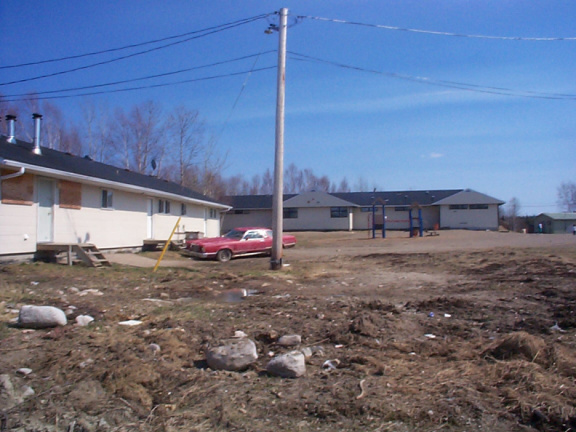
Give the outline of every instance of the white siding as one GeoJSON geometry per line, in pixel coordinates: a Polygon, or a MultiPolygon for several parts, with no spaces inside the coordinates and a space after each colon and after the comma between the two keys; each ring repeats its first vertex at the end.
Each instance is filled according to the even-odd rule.
{"type": "Polygon", "coordinates": [[[496,230],[498,229],[498,205],[489,205],[487,209],[450,209],[450,206],[446,205],[442,205],[440,208],[440,218],[441,228],[462,229],[470,229],[477,230],[481,229],[496,230]]]}
{"type": "Polygon", "coordinates": [[[284,230],[288,231],[305,230],[349,230],[349,217],[343,218],[331,218],[330,208],[298,208],[298,218],[290,219],[284,219],[284,230]]]}
{"type": "Polygon", "coordinates": [[[36,204],[32,205],[22,205],[4,204],[0,203],[0,254],[23,253],[34,253],[36,249],[37,223],[37,209],[36,204]]]}
{"type": "MultiPolygon", "coordinates": [[[[101,208],[102,188],[82,184],[81,209],[60,208],[59,194],[55,193],[55,203],[53,208],[54,226],[54,243],[92,243],[101,249],[143,246],[144,239],[148,238],[148,204],[149,196],[106,188],[113,191],[113,208],[101,208]]],[[[38,219],[37,196],[34,205],[0,204],[0,255],[32,253],[36,252],[38,219]]],[[[197,231],[209,236],[220,236],[219,210],[213,218],[206,218],[204,206],[188,203],[186,213],[182,218],[177,232],[197,231]]],[[[163,240],[169,237],[181,213],[181,202],[171,200],[171,214],[158,214],[158,199],[154,198],[153,238],[163,240]]]]}

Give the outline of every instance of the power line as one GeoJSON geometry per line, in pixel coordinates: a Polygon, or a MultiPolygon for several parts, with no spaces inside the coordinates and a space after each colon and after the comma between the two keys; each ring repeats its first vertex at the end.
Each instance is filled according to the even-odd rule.
{"type": "MultiPolygon", "coordinates": [[[[275,50],[269,50],[264,52],[245,56],[232,59],[194,67],[160,74],[150,75],[142,77],[111,82],[64,89],[52,90],[32,93],[34,96],[41,95],[67,92],[97,88],[140,81],[150,79],[164,77],[192,71],[221,65],[260,56],[264,54],[275,52],[275,50]]],[[[11,94],[3,95],[4,98],[9,98],[26,96],[30,97],[30,93],[21,93],[17,94],[11,94]]]]}
{"type": "Polygon", "coordinates": [[[3,86],[32,81],[65,74],[103,65],[149,53],[155,51],[163,49],[180,44],[196,39],[200,38],[236,27],[253,22],[261,18],[243,20],[242,22],[231,25],[225,25],[215,30],[210,31],[201,35],[190,37],[180,41],[174,42],[157,47],[135,53],[96,63],[53,73],[2,83],[0,83],[0,86],[3,86]]]}
{"type": "Polygon", "coordinates": [[[427,34],[455,37],[466,38],[488,39],[503,40],[528,41],[572,41],[576,40],[576,37],[517,37],[495,36],[486,35],[468,34],[453,33],[409,28],[405,28],[393,26],[371,24],[328,18],[309,16],[298,16],[298,19],[307,19],[344,24],[377,28],[389,30],[427,34]]]}
{"type": "Polygon", "coordinates": [[[389,72],[379,71],[331,61],[289,51],[289,54],[297,57],[290,57],[294,60],[321,63],[352,70],[371,73],[399,79],[431,85],[483,93],[529,98],[563,100],[576,100],[576,95],[571,94],[546,93],[542,92],[519,90],[496,87],[491,87],[453,81],[437,80],[426,77],[419,77],[389,72]]]}
{"type": "Polygon", "coordinates": [[[229,23],[189,32],[148,41],[114,48],[75,55],[26,63],[4,66],[0,66],[0,69],[8,69],[28,66],[44,64],[75,59],[119,51],[138,47],[179,38],[220,28],[226,26],[243,23],[248,20],[252,21],[266,18],[274,13],[268,13],[236,21],[229,23]]]}
{"type": "Polygon", "coordinates": [[[71,95],[37,97],[32,97],[4,100],[0,99],[0,103],[5,102],[13,102],[31,100],[67,99],[72,98],[86,96],[125,92],[139,90],[163,87],[177,85],[194,82],[210,80],[229,77],[236,76],[248,73],[259,72],[272,69],[276,69],[276,66],[270,66],[251,70],[211,76],[207,77],[184,80],[167,83],[154,84],[146,86],[133,87],[129,88],[110,90],[106,90],[95,92],[84,93],[71,95]]]}

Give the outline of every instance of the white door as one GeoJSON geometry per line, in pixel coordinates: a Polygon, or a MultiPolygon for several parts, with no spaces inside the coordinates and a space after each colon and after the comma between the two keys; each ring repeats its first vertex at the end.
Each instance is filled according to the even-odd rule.
{"type": "Polygon", "coordinates": [[[153,238],[153,210],[154,206],[153,205],[154,203],[153,199],[148,199],[147,218],[147,236],[148,240],[153,238]]]}
{"type": "Polygon", "coordinates": [[[38,211],[38,224],[37,243],[53,242],[54,213],[54,182],[48,179],[38,178],[37,183],[38,211]]]}

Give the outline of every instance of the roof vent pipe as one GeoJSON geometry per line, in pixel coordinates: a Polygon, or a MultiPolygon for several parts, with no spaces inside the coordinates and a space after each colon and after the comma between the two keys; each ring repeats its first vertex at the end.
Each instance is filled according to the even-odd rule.
{"type": "Polygon", "coordinates": [[[6,115],[6,120],[8,127],[8,133],[7,142],[12,144],[16,144],[15,135],[15,126],[16,116],[12,115],[6,115]]]}
{"type": "Polygon", "coordinates": [[[34,120],[34,145],[33,150],[32,150],[34,154],[40,155],[42,154],[40,146],[40,139],[41,123],[42,115],[35,113],[32,116],[34,120]]]}

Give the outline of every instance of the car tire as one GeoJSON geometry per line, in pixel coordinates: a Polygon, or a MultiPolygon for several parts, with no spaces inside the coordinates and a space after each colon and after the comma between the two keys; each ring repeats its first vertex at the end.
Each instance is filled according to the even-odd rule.
{"type": "Polygon", "coordinates": [[[217,260],[221,262],[228,262],[232,258],[232,254],[231,250],[227,249],[223,249],[219,251],[218,252],[216,256],[217,260]]]}

